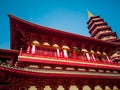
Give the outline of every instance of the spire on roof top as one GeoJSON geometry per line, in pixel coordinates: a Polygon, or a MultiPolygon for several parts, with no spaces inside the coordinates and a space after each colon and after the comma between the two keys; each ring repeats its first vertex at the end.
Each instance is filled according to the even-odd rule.
{"type": "Polygon", "coordinates": [[[88,14],[89,19],[90,18],[94,16],[89,10],[87,10],[88,14]]]}

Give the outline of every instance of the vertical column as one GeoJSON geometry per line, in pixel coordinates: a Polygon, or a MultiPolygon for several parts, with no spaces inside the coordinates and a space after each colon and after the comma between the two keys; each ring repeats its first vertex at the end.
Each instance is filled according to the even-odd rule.
{"type": "Polygon", "coordinates": [[[92,57],[93,61],[96,61],[94,54],[92,54],[92,57]]]}
{"type": "Polygon", "coordinates": [[[27,48],[27,53],[30,53],[30,48],[31,48],[29,44],[27,48]]]}
{"type": "Polygon", "coordinates": [[[60,51],[61,50],[57,49],[57,57],[60,57],[60,51]]]}
{"type": "Polygon", "coordinates": [[[31,53],[34,54],[35,54],[35,45],[32,45],[31,53]]]}
{"type": "Polygon", "coordinates": [[[86,53],[87,60],[90,61],[90,57],[89,53],[86,53]]]}
{"type": "Polygon", "coordinates": [[[64,57],[63,50],[60,50],[60,57],[63,58],[64,57]]]}
{"type": "Polygon", "coordinates": [[[68,58],[68,54],[66,49],[63,49],[64,58],[68,58]]]}
{"type": "Polygon", "coordinates": [[[78,58],[77,57],[76,50],[77,49],[73,48],[72,57],[74,59],[78,58]]]}
{"type": "Polygon", "coordinates": [[[20,48],[20,52],[19,55],[22,55],[22,48],[20,48]]]}
{"type": "Polygon", "coordinates": [[[87,49],[83,48],[82,50],[82,54],[84,59],[84,61],[88,61],[88,57],[90,60],[89,54],[86,53],[88,53],[87,49]]]}
{"type": "Polygon", "coordinates": [[[68,58],[68,54],[67,49],[68,51],[69,47],[65,45],[62,46],[63,54],[64,58],[68,58]]]}

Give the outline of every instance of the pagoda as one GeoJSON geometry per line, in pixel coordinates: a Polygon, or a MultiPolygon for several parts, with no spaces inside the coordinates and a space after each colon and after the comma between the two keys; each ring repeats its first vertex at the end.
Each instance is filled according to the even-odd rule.
{"type": "MultiPolygon", "coordinates": [[[[88,25],[89,32],[91,36],[92,37],[96,39],[99,39],[105,41],[113,42],[120,43],[120,40],[117,36],[116,32],[113,32],[111,28],[111,26],[110,28],[106,22],[103,22],[105,21],[101,18],[99,17],[101,16],[94,16],[89,10],[88,12],[88,17],[89,19],[87,23],[88,25]]],[[[114,52],[112,56],[111,54],[111,59],[115,62],[120,62],[120,50],[115,52],[114,52]]]]}
{"type": "Polygon", "coordinates": [[[91,35],[91,37],[102,40],[107,41],[116,42],[120,42],[120,38],[119,40],[115,31],[114,33],[111,28],[111,26],[110,28],[106,22],[103,22],[105,21],[101,18],[99,17],[101,16],[94,16],[89,10],[88,13],[88,17],[89,19],[87,23],[88,25],[89,32],[91,35]]]}
{"type": "Polygon", "coordinates": [[[114,63],[111,59],[110,57],[113,52],[119,50],[120,45],[119,43],[109,42],[101,40],[72,33],[43,26],[32,23],[24,20],[12,15],[8,15],[10,19],[10,30],[11,50],[8,50],[0,49],[0,90],[119,90],[120,88],[120,64],[118,63],[114,63]]]}

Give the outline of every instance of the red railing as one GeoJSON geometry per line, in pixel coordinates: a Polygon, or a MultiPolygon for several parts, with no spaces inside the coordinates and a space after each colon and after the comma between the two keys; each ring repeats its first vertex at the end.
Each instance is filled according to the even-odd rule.
{"type": "Polygon", "coordinates": [[[32,59],[37,58],[43,58],[48,59],[46,58],[50,59],[63,60],[71,61],[82,62],[96,63],[103,64],[107,64],[120,65],[117,63],[113,63],[112,60],[110,60],[108,61],[106,57],[106,59],[101,57],[103,59],[99,60],[99,59],[95,57],[94,59],[90,57],[90,59],[88,59],[85,55],[79,56],[75,57],[77,58],[68,55],[68,58],[62,57],[64,56],[60,57],[57,57],[56,52],[52,52],[48,51],[50,52],[46,51],[41,51],[43,52],[37,52],[34,54],[22,52],[20,56],[31,57],[32,59]]]}

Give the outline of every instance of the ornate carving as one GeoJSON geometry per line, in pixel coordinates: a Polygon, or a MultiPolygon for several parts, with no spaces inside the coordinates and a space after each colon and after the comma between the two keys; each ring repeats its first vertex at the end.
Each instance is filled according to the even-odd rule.
{"type": "Polygon", "coordinates": [[[41,79],[41,78],[37,80],[37,85],[36,86],[37,90],[44,90],[45,84],[43,80],[45,79],[41,79]]]}
{"type": "Polygon", "coordinates": [[[69,79],[65,79],[63,82],[63,84],[64,90],[69,90],[70,86],[69,80],[70,81],[69,79]]]}
{"type": "Polygon", "coordinates": [[[64,90],[69,90],[70,86],[71,85],[64,85],[63,84],[64,90]]]}

